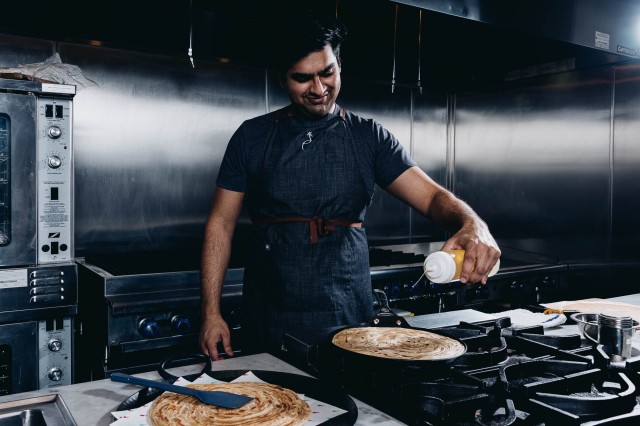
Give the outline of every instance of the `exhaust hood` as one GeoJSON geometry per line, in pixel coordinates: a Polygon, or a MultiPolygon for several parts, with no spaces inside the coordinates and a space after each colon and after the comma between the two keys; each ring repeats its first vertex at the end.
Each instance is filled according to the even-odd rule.
{"type": "Polygon", "coordinates": [[[196,60],[222,61],[261,67],[268,63],[271,39],[267,35],[276,25],[277,19],[294,5],[307,7],[312,3],[314,8],[339,15],[345,23],[349,33],[343,49],[343,74],[356,81],[364,79],[390,85],[417,87],[448,92],[496,84],[543,74],[567,71],[636,60],[640,54],[640,0],[321,0],[307,3],[294,0],[221,2],[214,0],[176,0],[171,2],[114,0],[100,4],[99,13],[86,9],[80,0],[72,0],[75,19],[68,20],[67,10],[50,1],[35,0],[30,14],[24,14],[22,3],[8,2],[2,11],[13,19],[0,23],[0,34],[11,34],[186,57],[190,48],[196,60]],[[65,25],[50,25],[51,22],[65,22],[65,25]]]}
{"type": "Polygon", "coordinates": [[[415,0],[392,0],[396,3],[455,16],[517,31],[526,32],[534,35],[634,58],[640,54],[640,3],[636,0],[617,0],[613,1],[591,0],[415,0]]]}

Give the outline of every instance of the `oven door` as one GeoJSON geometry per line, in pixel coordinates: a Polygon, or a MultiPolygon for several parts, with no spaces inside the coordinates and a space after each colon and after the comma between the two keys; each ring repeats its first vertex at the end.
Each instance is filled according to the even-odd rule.
{"type": "Polygon", "coordinates": [[[0,325],[0,395],[4,395],[35,390],[38,389],[38,356],[37,321],[24,322],[0,325]]]}
{"type": "Polygon", "coordinates": [[[0,267],[37,264],[37,241],[36,190],[36,129],[37,98],[32,95],[0,92],[0,267]]]}

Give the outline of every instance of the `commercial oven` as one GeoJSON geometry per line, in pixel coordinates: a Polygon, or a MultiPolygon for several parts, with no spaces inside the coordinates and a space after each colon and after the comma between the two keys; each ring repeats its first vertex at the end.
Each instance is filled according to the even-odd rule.
{"type": "Polygon", "coordinates": [[[76,86],[22,80],[0,79],[0,395],[45,388],[72,383],[73,367],[73,322],[77,309],[77,267],[74,261],[73,218],[73,165],[72,134],[73,100],[76,90],[76,86]]]}

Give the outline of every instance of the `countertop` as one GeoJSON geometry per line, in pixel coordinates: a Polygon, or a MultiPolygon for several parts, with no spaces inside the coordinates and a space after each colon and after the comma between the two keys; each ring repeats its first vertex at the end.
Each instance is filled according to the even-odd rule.
{"type": "MultiPolygon", "coordinates": [[[[119,405],[130,396],[140,390],[139,386],[113,382],[108,379],[64,386],[58,388],[27,392],[0,397],[0,403],[24,399],[44,395],[59,394],[75,420],[78,426],[105,426],[113,422],[113,418],[110,413],[116,410],[119,405]]],[[[266,370],[308,375],[287,363],[269,354],[258,354],[212,362],[212,370],[266,370]]],[[[401,425],[405,424],[353,398],[358,408],[358,417],[355,425],[401,425]]],[[[195,364],[189,366],[167,369],[171,374],[178,376],[199,373],[202,368],[203,364],[195,364]]],[[[163,380],[156,371],[147,372],[135,375],[137,376],[157,380],[163,380]]]]}
{"type": "MultiPolygon", "coordinates": [[[[45,395],[59,394],[79,426],[104,426],[114,422],[111,413],[126,399],[141,388],[137,386],[113,382],[107,379],[42,390],[28,392],[0,397],[0,403],[45,395]]],[[[266,370],[308,375],[295,367],[269,354],[258,354],[216,361],[212,365],[212,370],[266,370]]],[[[477,321],[488,319],[488,315],[481,312],[468,309],[449,313],[424,315],[407,319],[411,325],[421,327],[437,327],[456,324],[460,321],[477,321]]],[[[358,418],[355,425],[403,425],[403,423],[358,400],[353,398],[358,408],[358,418]]],[[[558,335],[579,334],[577,326],[572,324],[545,329],[545,333],[558,335]]],[[[198,373],[202,368],[202,363],[167,370],[172,374],[178,376],[198,373]]],[[[614,301],[640,305],[640,293],[608,299],[614,301]]],[[[162,380],[156,370],[136,375],[142,377],[157,380],[162,380]]],[[[640,353],[640,332],[633,338],[634,356],[640,353]]]]}

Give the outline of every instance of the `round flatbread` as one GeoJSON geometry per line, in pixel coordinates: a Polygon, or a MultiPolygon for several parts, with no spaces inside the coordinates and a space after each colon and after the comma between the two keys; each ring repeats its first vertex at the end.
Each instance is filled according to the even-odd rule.
{"type": "Polygon", "coordinates": [[[405,328],[383,327],[356,327],[344,329],[333,336],[332,343],[341,348],[359,354],[395,360],[440,360],[453,358],[463,355],[466,351],[466,347],[457,340],[438,334],[422,330],[405,328]]]}
{"type": "Polygon", "coordinates": [[[229,409],[205,404],[190,396],[168,392],[163,393],[154,401],[147,414],[148,423],[152,426],[160,426],[179,425],[183,426],[198,425],[255,425],[294,426],[305,424],[312,412],[308,404],[304,401],[293,391],[273,384],[245,382],[219,384],[193,384],[187,386],[201,390],[229,392],[254,397],[252,401],[237,409],[229,409]]]}

